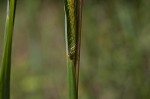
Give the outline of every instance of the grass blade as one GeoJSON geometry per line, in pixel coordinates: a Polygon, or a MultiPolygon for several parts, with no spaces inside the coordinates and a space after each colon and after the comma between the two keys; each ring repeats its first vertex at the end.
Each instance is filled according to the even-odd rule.
{"type": "Polygon", "coordinates": [[[0,99],[9,99],[10,97],[10,79],[11,63],[11,58],[12,42],[13,30],[14,24],[15,12],[16,4],[16,0],[8,0],[7,3],[7,12],[6,19],[5,30],[4,49],[2,61],[0,76],[0,99]]]}
{"type": "Polygon", "coordinates": [[[82,0],[65,0],[65,24],[66,44],[67,60],[67,67],[68,83],[69,99],[78,99],[78,87],[79,71],[80,50],[81,34],[81,30],[82,8],[82,0]]]}

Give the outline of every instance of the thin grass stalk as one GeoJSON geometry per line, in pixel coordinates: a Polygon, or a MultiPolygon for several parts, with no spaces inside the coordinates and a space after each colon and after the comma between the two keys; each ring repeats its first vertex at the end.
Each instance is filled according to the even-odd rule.
{"type": "Polygon", "coordinates": [[[69,99],[78,99],[78,87],[79,71],[80,56],[80,52],[81,36],[82,14],[82,0],[65,0],[65,28],[66,42],[66,46],[67,62],[67,68],[68,84],[68,89],[69,99]]]}
{"type": "Polygon", "coordinates": [[[15,16],[16,2],[18,0],[7,0],[7,13],[6,17],[5,30],[4,47],[2,62],[0,76],[0,99],[9,99],[10,97],[10,76],[11,72],[10,74],[11,70],[11,58],[12,42],[13,31],[14,23],[15,16]]]}

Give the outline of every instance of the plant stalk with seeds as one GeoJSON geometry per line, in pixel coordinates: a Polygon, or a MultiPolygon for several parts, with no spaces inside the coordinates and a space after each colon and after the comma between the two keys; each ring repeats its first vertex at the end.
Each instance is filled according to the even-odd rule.
{"type": "Polygon", "coordinates": [[[66,43],[67,60],[67,67],[68,83],[69,99],[78,99],[78,87],[79,71],[80,51],[81,35],[82,18],[82,0],[65,0],[65,27],[66,43]]]}
{"type": "Polygon", "coordinates": [[[17,0],[7,0],[7,13],[6,17],[5,32],[4,44],[4,48],[2,62],[0,73],[0,99],[9,99],[10,97],[10,80],[11,64],[11,58],[12,42],[13,30],[14,24],[15,14],[16,4],[17,0]]]}

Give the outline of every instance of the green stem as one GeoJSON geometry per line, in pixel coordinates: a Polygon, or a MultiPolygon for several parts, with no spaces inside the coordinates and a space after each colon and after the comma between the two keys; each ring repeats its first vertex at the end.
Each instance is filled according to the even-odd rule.
{"type": "Polygon", "coordinates": [[[66,37],[66,44],[67,60],[67,64],[68,86],[69,99],[78,99],[78,87],[79,71],[80,50],[81,36],[81,30],[82,8],[82,0],[65,0],[65,23],[66,33],[65,31],[66,37]]]}
{"type": "Polygon", "coordinates": [[[11,58],[12,42],[13,30],[14,24],[15,12],[16,4],[16,0],[8,0],[7,3],[7,13],[6,20],[5,29],[4,50],[3,54],[2,63],[0,75],[0,99],[9,99],[10,97],[10,80],[11,64],[11,58]]]}

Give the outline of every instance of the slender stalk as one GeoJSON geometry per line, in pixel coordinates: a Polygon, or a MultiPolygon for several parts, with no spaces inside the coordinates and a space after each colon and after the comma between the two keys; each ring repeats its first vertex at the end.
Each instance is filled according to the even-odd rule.
{"type": "Polygon", "coordinates": [[[81,31],[82,15],[82,0],[65,0],[65,26],[66,44],[67,60],[67,67],[68,83],[69,99],[78,99],[78,87],[79,71],[80,51],[81,35],[81,31]]]}
{"type": "Polygon", "coordinates": [[[5,32],[4,46],[4,50],[3,55],[1,68],[0,77],[0,99],[9,99],[10,97],[10,80],[11,64],[11,57],[12,43],[13,29],[14,25],[15,13],[16,4],[16,0],[8,0],[7,3],[7,13],[6,17],[5,32]]]}

